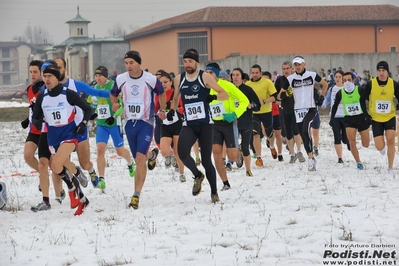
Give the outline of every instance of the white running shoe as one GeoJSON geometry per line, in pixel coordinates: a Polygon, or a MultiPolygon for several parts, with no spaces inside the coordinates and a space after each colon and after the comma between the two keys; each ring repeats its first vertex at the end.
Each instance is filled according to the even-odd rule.
{"type": "Polygon", "coordinates": [[[6,205],[7,201],[6,186],[4,182],[0,182],[0,210],[2,210],[6,205]]]}
{"type": "Polygon", "coordinates": [[[308,161],[308,170],[311,171],[316,171],[316,160],[313,156],[313,158],[309,158],[308,161]]]}

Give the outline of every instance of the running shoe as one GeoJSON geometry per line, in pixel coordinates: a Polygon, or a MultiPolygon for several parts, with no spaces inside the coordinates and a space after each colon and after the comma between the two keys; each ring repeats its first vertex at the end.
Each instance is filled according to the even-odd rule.
{"type": "Polygon", "coordinates": [[[51,205],[49,204],[44,203],[46,202],[42,202],[38,204],[39,205],[33,206],[31,207],[31,211],[35,212],[49,210],[51,209],[51,205]]]}
{"type": "Polygon", "coordinates": [[[88,186],[88,179],[84,174],[82,170],[79,166],[76,166],[76,168],[78,172],[79,173],[75,176],[78,180],[81,185],[85,188],[88,186]]]}
{"type": "Polygon", "coordinates": [[[131,201],[128,206],[129,207],[133,208],[134,209],[138,209],[139,205],[139,197],[135,196],[134,195],[131,199],[131,201]]]}
{"type": "Polygon", "coordinates": [[[197,165],[198,167],[201,163],[201,160],[198,156],[195,160],[196,167],[197,165]]]}
{"type": "Polygon", "coordinates": [[[135,175],[135,165],[133,162],[132,165],[128,165],[128,168],[130,177],[134,177],[135,175]]]}
{"type": "Polygon", "coordinates": [[[1,210],[6,206],[7,200],[6,186],[4,182],[0,182],[0,210],[1,210]]]}
{"type": "Polygon", "coordinates": [[[179,178],[181,182],[186,182],[186,178],[184,174],[181,174],[179,178]]]}
{"type": "Polygon", "coordinates": [[[97,186],[97,188],[104,190],[106,188],[106,184],[104,178],[105,177],[99,177],[99,182],[97,186]]]}
{"type": "Polygon", "coordinates": [[[89,204],[89,200],[85,197],[83,197],[79,202],[78,208],[75,212],[74,215],[77,216],[83,214],[84,211],[89,204]]]}
{"type": "Polygon", "coordinates": [[[55,200],[57,202],[60,204],[62,204],[62,201],[65,199],[66,195],[65,191],[63,188],[60,194],[60,197],[56,197],[55,200]]]}
{"type": "Polygon", "coordinates": [[[168,169],[171,165],[171,156],[166,156],[164,162],[165,165],[168,169]]]}
{"type": "Polygon", "coordinates": [[[270,149],[271,153],[273,159],[277,159],[278,155],[277,156],[277,152],[275,148],[272,148],[270,149]]]}
{"type": "Polygon", "coordinates": [[[95,189],[98,185],[99,180],[95,170],[93,168],[93,172],[89,173],[90,175],[91,181],[94,188],[95,186],[95,189]]]}
{"type": "Polygon", "coordinates": [[[159,153],[159,149],[156,147],[152,149],[152,159],[148,159],[148,161],[147,166],[149,170],[153,170],[155,168],[156,164],[156,159],[159,153]]]}
{"type": "Polygon", "coordinates": [[[278,155],[278,160],[279,162],[283,162],[284,160],[282,155],[278,155]]]}
{"type": "Polygon", "coordinates": [[[261,157],[258,157],[256,161],[255,160],[255,165],[259,167],[263,167],[263,161],[261,157]]]}
{"type": "Polygon", "coordinates": [[[178,168],[177,160],[176,160],[175,156],[171,156],[171,163],[174,168],[178,168]]]}
{"type": "Polygon", "coordinates": [[[298,152],[296,155],[298,160],[300,161],[298,162],[302,162],[301,163],[306,161],[305,157],[303,156],[302,152],[298,152]]]}
{"type": "Polygon", "coordinates": [[[232,171],[232,165],[229,163],[227,163],[225,168],[226,168],[227,171],[232,171]]]}
{"type": "Polygon", "coordinates": [[[211,194],[211,199],[212,203],[215,203],[220,201],[218,194],[217,193],[215,194],[211,194]]]}
{"type": "Polygon", "coordinates": [[[298,158],[297,154],[293,155],[292,156],[291,154],[289,163],[291,164],[295,163],[298,158]]]}
{"type": "Polygon", "coordinates": [[[343,164],[344,163],[342,159],[343,158],[338,158],[338,163],[343,164]]]}
{"type": "Polygon", "coordinates": [[[364,167],[362,163],[360,162],[358,162],[357,165],[357,169],[360,170],[364,170],[364,167]]]}
{"type": "Polygon", "coordinates": [[[202,189],[202,181],[203,181],[205,176],[204,175],[201,171],[200,173],[199,171],[200,175],[199,177],[194,177],[194,182],[193,186],[192,191],[193,196],[195,196],[199,195],[202,189]]]}
{"type": "Polygon", "coordinates": [[[239,154],[239,156],[236,162],[237,167],[240,168],[243,166],[244,160],[243,155],[241,151],[242,150],[238,150],[239,154]]]}
{"type": "Polygon", "coordinates": [[[246,172],[246,176],[252,177],[253,175],[251,171],[249,170],[247,171],[246,172]]]}
{"type": "Polygon", "coordinates": [[[314,155],[317,156],[319,155],[319,151],[318,147],[314,147],[314,155]]]}
{"type": "Polygon", "coordinates": [[[228,185],[224,185],[222,189],[221,190],[221,191],[225,191],[230,189],[231,187],[228,185]]]}
{"type": "Polygon", "coordinates": [[[70,201],[70,205],[71,209],[73,209],[77,207],[78,207],[80,201],[76,191],[76,187],[72,187],[74,188],[68,192],[69,194],[70,201]]]}
{"type": "Polygon", "coordinates": [[[314,158],[309,158],[308,161],[308,170],[311,171],[316,171],[316,159],[314,158]]]}

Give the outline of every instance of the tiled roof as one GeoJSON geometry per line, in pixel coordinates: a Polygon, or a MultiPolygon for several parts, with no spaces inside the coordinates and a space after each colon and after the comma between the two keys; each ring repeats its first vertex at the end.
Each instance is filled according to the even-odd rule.
{"type": "Polygon", "coordinates": [[[21,45],[24,45],[31,46],[25,42],[16,42],[8,41],[10,42],[5,41],[7,42],[0,42],[0,48],[15,48],[21,45]]]}
{"type": "Polygon", "coordinates": [[[130,39],[147,35],[173,28],[195,27],[208,26],[227,26],[276,25],[331,25],[354,24],[377,24],[392,23],[399,24],[399,7],[392,5],[348,5],[346,6],[302,6],[280,7],[268,7],[264,6],[252,7],[209,7],[201,9],[170,18],[162,20],[137,30],[125,36],[125,39],[130,39]]]}
{"type": "Polygon", "coordinates": [[[91,42],[92,40],[91,38],[85,37],[71,37],[69,38],[61,43],[61,44],[53,46],[56,47],[62,47],[66,46],[67,47],[73,45],[84,46],[91,42]]]}

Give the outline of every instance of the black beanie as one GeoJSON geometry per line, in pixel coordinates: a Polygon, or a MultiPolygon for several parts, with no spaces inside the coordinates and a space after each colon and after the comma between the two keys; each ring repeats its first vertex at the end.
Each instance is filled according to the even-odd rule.
{"type": "Polygon", "coordinates": [[[139,52],[132,50],[126,53],[124,58],[130,58],[134,60],[139,64],[141,65],[142,61],[141,57],[139,52]]]}
{"type": "Polygon", "coordinates": [[[104,66],[100,66],[96,68],[95,73],[96,74],[100,74],[107,78],[108,78],[108,71],[106,67],[104,66]]]}
{"type": "Polygon", "coordinates": [[[377,65],[376,69],[378,70],[381,69],[385,69],[388,73],[389,71],[389,66],[387,62],[385,61],[380,61],[377,65]]]}
{"type": "Polygon", "coordinates": [[[43,74],[49,73],[53,75],[54,75],[59,81],[61,76],[59,68],[56,66],[50,65],[46,67],[43,70],[43,74]]]}

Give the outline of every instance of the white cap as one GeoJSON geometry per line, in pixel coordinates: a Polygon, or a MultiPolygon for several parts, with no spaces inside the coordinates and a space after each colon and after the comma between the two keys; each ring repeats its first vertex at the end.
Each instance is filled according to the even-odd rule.
{"type": "Polygon", "coordinates": [[[293,60],[293,64],[297,63],[300,64],[305,63],[305,60],[301,57],[295,57],[293,60]]]}

